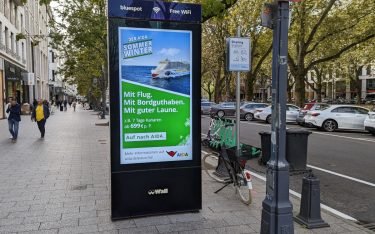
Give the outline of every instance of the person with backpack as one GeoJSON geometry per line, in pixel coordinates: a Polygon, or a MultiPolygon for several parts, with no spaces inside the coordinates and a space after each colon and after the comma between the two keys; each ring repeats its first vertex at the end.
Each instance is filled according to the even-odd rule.
{"type": "Polygon", "coordinates": [[[45,135],[45,126],[46,122],[50,115],[49,107],[44,104],[42,99],[40,99],[38,100],[38,104],[34,109],[31,118],[32,121],[36,121],[38,126],[38,128],[41,134],[41,138],[43,139],[45,135]]]}
{"type": "Polygon", "coordinates": [[[15,99],[12,99],[10,103],[10,105],[8,105],[6,112],[7,113],[9,114],[8,119],[9,132],[11,133],[12,137],[12,142],[16,142],[17,140],[19,127],[19,123],[21,120],[21,116],[20,118],[21,112],[21,106],[17,103],[15,99]]]}

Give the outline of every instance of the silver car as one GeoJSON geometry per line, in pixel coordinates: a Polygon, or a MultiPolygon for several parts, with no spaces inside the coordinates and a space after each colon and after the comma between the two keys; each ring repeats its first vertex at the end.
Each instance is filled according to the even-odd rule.
{"type": "Polygon", "coordinates": [[[240,108],[240,118],[245,120],[250,121],[254,120],[254,115],[256,111],[256,109],[261,108],[265,108],[269,106],[269,104],[263,103],[244,103],[240,108]]]}
{"type": "Polygon", "coordinates": [[[212,102],[201,102],[201,114],[210,114],[211,106],[215,104],[212,102]]]}
{"type": "Polygon", "coordinates": [[[338,129],[360,130],[364,130],[364,122],[367,116],[368,116],[369,110],[365,108],[359,106],[347,105],[333,105],[328,108],[324,110],[318,111],[310,111],[306,113],[305,119],[305,123],[306,123],[329,132],[332,132],[338,129]]]}

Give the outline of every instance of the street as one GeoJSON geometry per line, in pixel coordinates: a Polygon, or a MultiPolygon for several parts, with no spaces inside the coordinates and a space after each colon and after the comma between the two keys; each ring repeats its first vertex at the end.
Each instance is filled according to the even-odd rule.
{"type": "MultiPolygon", "coordinates": [[[[313,173],[320,179],[321,193],[321,202],[364,223],[375,223],[375,172],[373,166],[375,162],[375,138],[370,134],[363,132],[342,132],[328,133],[312,129],[306,129],[313,132],[309,137],[308,148],[308,166],[313,169],[313,173]]],[[[262,131],[270,131],[271,125],[256,121],[249,122],[241,121],[241,142],[260,147],[260,137],[258,133],[262,131]]],[[[302,175],[290,176],[290,188],[296,192],[301,193],[302,175]]],[[[265,166],[259,166],[256,159],[251,160],[251,166],[255,172],[265,173],[265,166]]],[[[207,133],[209,122],[209,116],[202,116],[202,134],[207,133]]],[[[286,128],[301,128],[299,125],[289,124],[286,128]]],[[[299,209],[299,207],[294,207],[294,210],[299,209]]]]}

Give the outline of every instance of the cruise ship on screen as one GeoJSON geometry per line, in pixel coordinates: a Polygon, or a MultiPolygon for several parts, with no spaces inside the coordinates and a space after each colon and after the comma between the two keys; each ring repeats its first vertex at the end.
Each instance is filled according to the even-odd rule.
{"type": "Polygon", "coordinates": [[[158,65],[155,69],[151,70],[152,78],[155,79],[163,79],[174,78],[189,75],[190,73],[190,65],[189,63],[174,61],[176,62],[173,62],[167,59],[160,61],[158,65]]]}

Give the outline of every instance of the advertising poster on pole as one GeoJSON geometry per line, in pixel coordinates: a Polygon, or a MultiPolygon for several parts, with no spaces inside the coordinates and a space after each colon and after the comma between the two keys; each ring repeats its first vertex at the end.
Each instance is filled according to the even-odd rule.
{"type": "Polygon", "coordinates": [[[191,101],[192,73],[192,38],[191,31],[177,30],[119,27],[119,50],[120,113],[120,133],[121,137],[120,156],[120,164],[127,164],[150,163],[162,162],[192,160],[192,105],[191,101]]]}

